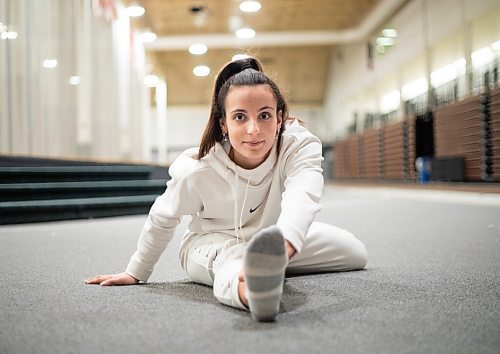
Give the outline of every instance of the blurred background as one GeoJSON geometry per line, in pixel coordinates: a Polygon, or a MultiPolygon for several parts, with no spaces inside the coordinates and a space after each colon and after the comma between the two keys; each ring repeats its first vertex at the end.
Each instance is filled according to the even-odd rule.
{"type": "MultiPolygon", "coordinates": [[[[0,164],[9,167],[67,164],[103,164],[168,166],[183,149],[198,145],[207,118],[214,79],[223,65],[240,55],[255,55],[283,89],[291,104],[291,115],[299,117],[324,143],[325,175],[328,179],[355,180],[500,182],[500,101],[498,69],[500,61],[500,2],[496,0],[262,0],[258,1],[222,0],[0,0],[0,164]]],[[[4,176],[5,181],[20,177],[4,176]]]]}

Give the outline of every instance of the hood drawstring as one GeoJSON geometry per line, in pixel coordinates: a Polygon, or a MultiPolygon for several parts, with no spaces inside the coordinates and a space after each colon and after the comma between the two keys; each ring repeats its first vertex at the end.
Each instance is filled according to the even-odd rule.
{"type": "Polygon", "coordinates": [[[234,177],[233,193],[234,199],[234,219],[233,221],[234,225],[234,229],[237,240],[238,245],[240,237],[243,243],[247,243],[243,235],[242,228],[242,222],[244,210],[248,194],[249,185],[251,180],[252,174],[248,177],[244,196],[239,215],[238,214],[238,195],[237,188],[239,180],[239,174],[237,170],[235,170],[234,177]]]}
{"type": "Polygon", "coordinates": [[[238,201],[237,184],[239,177],[238,173],[239,172],[235,171],[234,176],[234,182],[232,187],[233,191],[234,203],[234,209],[233,224],[235,233],[237,240],[237,244],[239,243],[238,226],[238,220],[237,222],[238,214],[237,210],[238,206],[238,201]]]}

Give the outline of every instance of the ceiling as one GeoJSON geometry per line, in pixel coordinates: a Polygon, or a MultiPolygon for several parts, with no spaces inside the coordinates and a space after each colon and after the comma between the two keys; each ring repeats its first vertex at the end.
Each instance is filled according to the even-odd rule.
{"type": "Polygon", "coordinates": [[[138,20],[137,27],[147,27],[157,34],[157,40],[146,47],[154,72],[167,80],[169,105],[209,105],[213,83],[218,72],[235,54],[244,52],[255,56],[260,59],[267,73],[276,80],[292,103],[304,105],[321,105],[324,98],[330,54],[339,43],[364,40],[392,12],[404,2],[400,0],[261,0],[262,8],[256,13],[244,13],[239,8],[240,0],[139,0],[147,13],[138,20]],[[234,35],[234,30],[241,27],[252,27],[257,35],[251,40],[238,40],[234,35]],[[197,56],[188,53],[189,44],[204,42],[208,45],[207,53],[197,56]],[[197,65],[208,65],[212,71],[208,77],[195,77],[191,70],[197,65]]]}

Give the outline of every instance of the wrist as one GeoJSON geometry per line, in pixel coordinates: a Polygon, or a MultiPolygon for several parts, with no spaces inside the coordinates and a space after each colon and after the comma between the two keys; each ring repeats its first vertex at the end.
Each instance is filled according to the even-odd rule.
{"type": "Polygon", "coordinates": [[[127,272],[124,273],[126,274],[130,277],[137,283],[141,282],[140,281],[139,279],[127,272]]]}

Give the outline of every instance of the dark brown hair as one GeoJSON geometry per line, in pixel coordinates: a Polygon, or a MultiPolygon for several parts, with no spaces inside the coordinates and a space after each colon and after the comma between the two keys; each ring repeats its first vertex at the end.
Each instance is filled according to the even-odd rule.
{"type": "Polygon", "coordinates": [[[211,110],[210,115],[201,140],[198,156],[199,159],[203,158],[217,142],[222,141],[223,135],[220,123],[221,119],[225,118],[225,100],[231,86],[246,86],[269,85],[277,101],[277,113],[282,111],[282,122],[277,142],[277,149],[278,153],[285,124],[284,123],[288,118],[288,105],[275,82],[264,73],[262,66],[258,60],[252,57],[229,62],[219,73],[216,80],[212,98],[211,110]]]}

